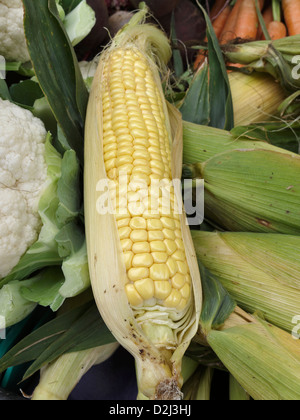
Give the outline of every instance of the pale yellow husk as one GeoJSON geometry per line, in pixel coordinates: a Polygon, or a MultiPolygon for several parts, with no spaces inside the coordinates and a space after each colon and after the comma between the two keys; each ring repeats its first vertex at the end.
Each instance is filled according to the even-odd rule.
{"type": "Polygon", "coordinates": [[[83,351],[65,354],[59,357],[58,359],[42,368],[40,374],[40,380],[38,385],[35,389],[32,398],[33,401],[43,400],[46,401],[67,401],[71,393],[78,384],[84,375],[95,365],[101,364],[112,356],[119,346],[119,343],[112,343],[103,346],[83,351]]]}

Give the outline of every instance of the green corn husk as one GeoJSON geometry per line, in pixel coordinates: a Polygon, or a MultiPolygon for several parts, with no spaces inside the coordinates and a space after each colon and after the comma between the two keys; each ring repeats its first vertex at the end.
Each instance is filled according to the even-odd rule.
{"type": "Polygon", "coordinates": [[[274,326],[254,317],[252,322],[246,322],[240,325],[227,328],[226,326],[222,331],[212,330],[207,334],[207,341],[230,372],[249,395],[255,400],[300,400],[300,342],[293,339],[291,334],[281,330],[274,326]]]}
{"type": "Polygon", "coordinates": [[[242,131],[242,134],[237,137],[228,131],[200,125],[184,121],[183,126],[183,164],[190,164],[204,162],[216,155],[228,151],[238,149],[260,149],[290,153],[290,152],[262,140],[251,139],[251,132],[247,134],[247,130],[243,131],[241,126],[238,131],[242,131]]]}
{"type": "Polygon", "coordinates": [[[211,232],[191,231],[198,259],[219,280],[241,308],[249,312],[259,311],[271,323],[287,331],[291,332],[294,326],[292,321],[295,314],[300,314],[300,236],[295,236],[275,234],[251,233],[211,232]]]}
{"type": "Polygon", "coordinates": [[[208,343],[231,374],[249,396],[255,400],[299,400],[300,396],[300,341],[293,339],[292,335],[256,317],[250,315],[237,307],[234,312],[220,329],[211,329],[205,336],[208,343]]]}
{"type": "Polygon", "coordinates": [[[227,151],[214,156],[205,162],[192,165],[185,165],[183,169],[183,179],[194,179],[195,183],[197,178],[204,179],[205,183],[205,217],[208,221],[212,222],[222,230],[245,232],[285,233],[283,234],[298,235],[300,231],[300,156],[282,149],[278,150],[262,149],[239,149],[227,151]]]}
{"type": "Polygon", "coordinates": [[[268,73],[281,83],[281,84],[286,91],[292,93],[300,89],[300,78],[298,78],[297,67],[298,61],[295,61],[295,57],[299,56],[300,50],[300,35],[297,35],[273,41],[258,41],[241,44],[229,44],[223,47],[223,52],[227,60],[232,63],[239,63],[245,66],[243,71],[253,72],[254,71],[268,73]]]}

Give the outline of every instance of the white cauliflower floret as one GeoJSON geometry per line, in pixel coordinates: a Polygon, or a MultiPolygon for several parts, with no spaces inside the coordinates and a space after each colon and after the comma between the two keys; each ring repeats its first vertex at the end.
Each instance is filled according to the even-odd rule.
{"type": "Polygon", "coordinates": [[[0,0],[0,54],[8,61],[19,61],[24,63],[30,60],[30,57],[27,48],[23,24],[23,5],[21,0],[0,0]]]}
{"type": "Polygon", "coordinates": [[[21,108],[7,101],[0,100],[0,222],[0,279],[6,276],[17,264],[22,256],[37,239],[41,226],[41,221],[38,212],[39,198],[46,183],[47,175],[47,166],[45,160],[45,142],[47,134],[43,122],[34,117],[30,111],[21,108]]]}

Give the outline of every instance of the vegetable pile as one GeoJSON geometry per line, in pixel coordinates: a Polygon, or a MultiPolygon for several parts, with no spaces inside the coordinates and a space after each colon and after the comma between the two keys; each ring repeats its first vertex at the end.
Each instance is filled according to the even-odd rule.
{"type": "MultiPolygon", "coordinates": [[[[162,1],[54,0],[0,0],[0,293],[0,399],[8,394],[10,399],[67,400],[96,367],[111,359],[121,350],[132,358],[136,386],[131,398],[141,400],[300,400],[300,340],[298,324],[300,317],[300,140],[299,109],[300,3],[290,0],[262,0],[162,1]]],[[[103,399],[105,385],[89,398],[103,399]]]]}

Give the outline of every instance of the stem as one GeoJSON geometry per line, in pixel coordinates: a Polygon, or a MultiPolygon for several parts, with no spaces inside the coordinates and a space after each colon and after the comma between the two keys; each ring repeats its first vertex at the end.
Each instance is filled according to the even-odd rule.
{"type": "Polygon", "coordinates": [[[281,1],[279,0],[272,0],[272,5],[273,17],[274,21],[282,22],[281,21],[281,1]]]}

